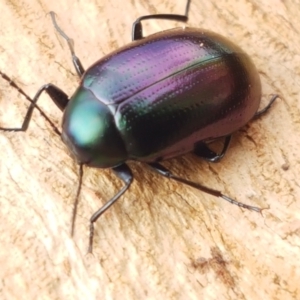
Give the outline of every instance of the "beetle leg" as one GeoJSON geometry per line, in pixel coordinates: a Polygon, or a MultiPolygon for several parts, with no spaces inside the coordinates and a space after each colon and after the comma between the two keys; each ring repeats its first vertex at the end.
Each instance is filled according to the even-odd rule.
{"type": "Polygon", "coordinates": [[[188,20],[188,13],[191,0],[188,0],[187,3],[186,8],[185,15],[167,14],[160,14],[148,15],[140,17],[133,23],[132,28],[132,41],[139,40],[143,38],[143,30],[141,22],[142,20],[151,19],[158,19],[173,20],[183,22],[187,22],[188,20]]]}
{"type": "Polygon", "coordinates": [[[158,173],[163,176],[169,178],[195,188],[213,196],[222,198],[223,199],[233,204],[246,209],[258,212],[262,212],[262,209],[257,207],[251,206],[237,201],[225,195],[224,195],[219,191],[210,188],[200,184],[181,178],[174,175],[168,170],[165,167],[158,163],[148,163],[148,165],[152,168],[158,173]]]}
{"type": "Polygon", "coordinates": [[[270,100],[267,106],[262,109],[261,110],[256,112],[253,118],[254,119],[256,119],[268,112],[268,111],[276,99],[279,98],[279,95],[275,94],[277,95],[273,95],[270,100]]]}
{"type": "Polygon", "coordinates": [[[94,222],[96,222],[100,216],[116,202],[126,191],[130,186],[133,180],[133,176],[131,171],[129,167],[125,164],[123,164],[113,168],[112,169],[117,176],[118,177],[125,183],[125,186],[113,197],[104,205],[98,210],[94,213],[90,219],[90,229],[89,244],[88,253],[92,253],[93,240],[94,232],[94,222]]]}
{"type": "Polygon", "coordinates": [[[195,155],[204,159],[210,162],[217,162],[221,160],[227,152],[230,142],[232,136],[230,135],[225,137],[224,145],[222,150],[220,154],[218,154],[213,151],[208,147],[206,143],[202,142],[197,143],[195,146],[194,153],[195,155]]]}
{"type": "Polygon", "coordinates": [[[37,104],[36,104],[40,96],[43,91],[47,92],[50,97],[57,106],[63,111],[68,102],[68,96],[60,89],[54,85],[50,83],[42,86],[38,91],[33,99],[32,99],[13,81],[5,74],[0,71],[2,78],[9,82],[11,86],[18,90],[19,93],[26,97],[26,99],[31,103],[28,109],[21,127],[15,128],[6,128],[0,127],[0,130],[5,131],[27,131],[32,115],[34,108],[38,109],[38,110],[42,115],[50,124],[58,135],[60,135],[59,131],[54,124],[41,109],[37,104]]]}
{"type": "Polygon", "coordinates": [[[76,71],[79,77],[82,77],[85,71],[80,60],[76,55],[74,49],[74,41],[65,34],[65,33],[58,25],[55,18],[55,13],[52,11],[48,13],[50,14],[53,24],[53,25],[58,33],[67,41],[72,57],[72,61],[76,71]]]}

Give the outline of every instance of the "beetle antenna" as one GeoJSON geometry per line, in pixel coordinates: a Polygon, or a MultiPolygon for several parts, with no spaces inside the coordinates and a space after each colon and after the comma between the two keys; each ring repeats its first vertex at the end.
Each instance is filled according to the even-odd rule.
{"type": "MultiPolygon", "coordinates": [[[[51,126],[56,134],[61,135],[59,131],[55,125],[50,119],[36,103],[19,87],[11,78],[4,73],[0,71],[0,74],[2,78],[8,82],[10,86],[11,86],[15,89],[22,95],[24,96],[26,100],[33,104],[34,104],[34,106],[46,120],[51,126]]],[[[9,131],[13,131],[13,129],[7,130],[6,129],[1,127],[0,129],[3,130],[9,131]]]]}
{"type": "Polygon", "coordinates": [[[79,201],[79,197],[81,192],[82,183],[83,175],[83,164],[80,164],[79,167],[79,181],[76,195],[75,200],[73,206],[72,222],[71,229],[71,234],[72,238],[74,236],[75,224],[77,212],[78,205],[79,201]]]}

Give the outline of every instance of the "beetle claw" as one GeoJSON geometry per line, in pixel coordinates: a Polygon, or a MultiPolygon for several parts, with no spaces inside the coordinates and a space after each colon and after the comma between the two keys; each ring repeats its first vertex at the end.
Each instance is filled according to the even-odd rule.
{"type": "Polygon", "coordinates": [[[223,199],[231,203],[232,204],[236,205],[243,208],[253,211],[255,211],[259,213],[262,213],[260,212],[264,209],[257,207],[248,205],[241,202],[235,200],[227,196],[222,194],[221,197],[223,199]]]}

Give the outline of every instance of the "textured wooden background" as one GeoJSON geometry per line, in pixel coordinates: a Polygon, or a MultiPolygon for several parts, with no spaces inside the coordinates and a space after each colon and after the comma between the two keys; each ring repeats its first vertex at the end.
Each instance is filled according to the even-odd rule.
{"type": "MultiPolygon", "coordinates": [[[[270,206],[262,215],[235,207],[223,201],[160,177],[140,164],[131,164],[136,180],[124,197],[97,222],[93,255],[86,255],[88,239],[88,222],[90,215],[118,190],[121,184],[109,170],[94,170],[86,168],[74,239],[69,236],[73,201],[76,191],[78,170],[62,143],[45,120],[36,111],[27,133],[0,133],[0,183],[0,299],[300,299],[300,153],[300,104],[300,51],[300,0],[251,0],[220,0],[216,6],[212,1],[192,0],[189,26],[201,27],[218,32],[232,39],[251,55],[260,72],[263,85],[262,105],[266,104],[272,93],[279,93],[281,97],[266,117],[250,124],[235,135],[229,153],[220,164],[209,164],[189,155],[165,163],[174,173],[218,189],[242,202],[262,207],[270,206]]],[[[56,35],[47,12],[56,11],[60,26],[75,40],[75,48],[85,67],[111,51],[131,41],[131,23],[141,15],[160,13],[184,13],[185,1],[170,0],[110,1],[69,1],[57,2],[25,0],[21,1],[0,0],[1,13],[0,26],[0,69],[12,77],[32,97],[42,84],[52,82],[72,94],[78,83],[66,44],[56,35]]],[[[0,126],[16,126],[22,122],[28,103],[0,77],[0,126]]],[[[41,99],[40,104],[53,121],[59,126],[62,114],[46,96],[41,99]]],[[[150,21],[144,26],[147,34],[182,25],[174,22],[162,21],[150,21]]]]}

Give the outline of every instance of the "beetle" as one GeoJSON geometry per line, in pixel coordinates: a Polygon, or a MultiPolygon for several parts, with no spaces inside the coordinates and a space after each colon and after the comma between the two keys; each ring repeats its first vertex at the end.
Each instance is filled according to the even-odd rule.
{"type": "MultiPolygon", "coordinates": [[[[50,12],[53,24],[58,33],[67,41],[72,57],[74,67],[81,80],[79,86],[70,98],[58,87],[50,83],[42,86],[32,99],[5,74],[0,71],[0,75],[31,102],[21,128],[0,128],[4,131],[26,131],[29,125],[33,110],[38,107],[37,102],[42,92],[46,92],[63,113],[61,138],[80,167],[79,185],[75,202],[72,223],[73,236],[77,205],[82,181],[83,165],[96,168],[110,168],[124,183],[124,187],[102,207],[93,214],[90,220],[89,252],[92,252],[94,229],[94,224],[99,217],[123,195],[133,181],[133,175],[126,162],[132,160],[143,162],[161,175],[225,200],[246,209],[261,212],[261,208],[243,204],[216,190],[174,175],[159,162],[191,152],[208,161],[215,162],[223,158],[227,151],[232,134],[253,119],[265,114],[278,96],[274,95],[264,109],[258,110],[261,99],[261,84],[259,74],[250,57],[239,47],[221,35],[203,29],[187,28],[180,28],[163,31],[143,38],[142,21],[146,19],[166,19],[187,22],[190,0],[187,3],[185,15],[162,14],[139,17],[133,24],[131,43],[107,55],[85,70],[75,53],[72,41],[57,24],[54,13],[50,12]],[[208,143],[218,139],[224,139],[223,148],[219,154],[210,149],[208,143]]],[[[54,124],[43,114],[52,125],[54,124]]],[[[56,133],[61,133],[55,128],[56,133]]]]}

